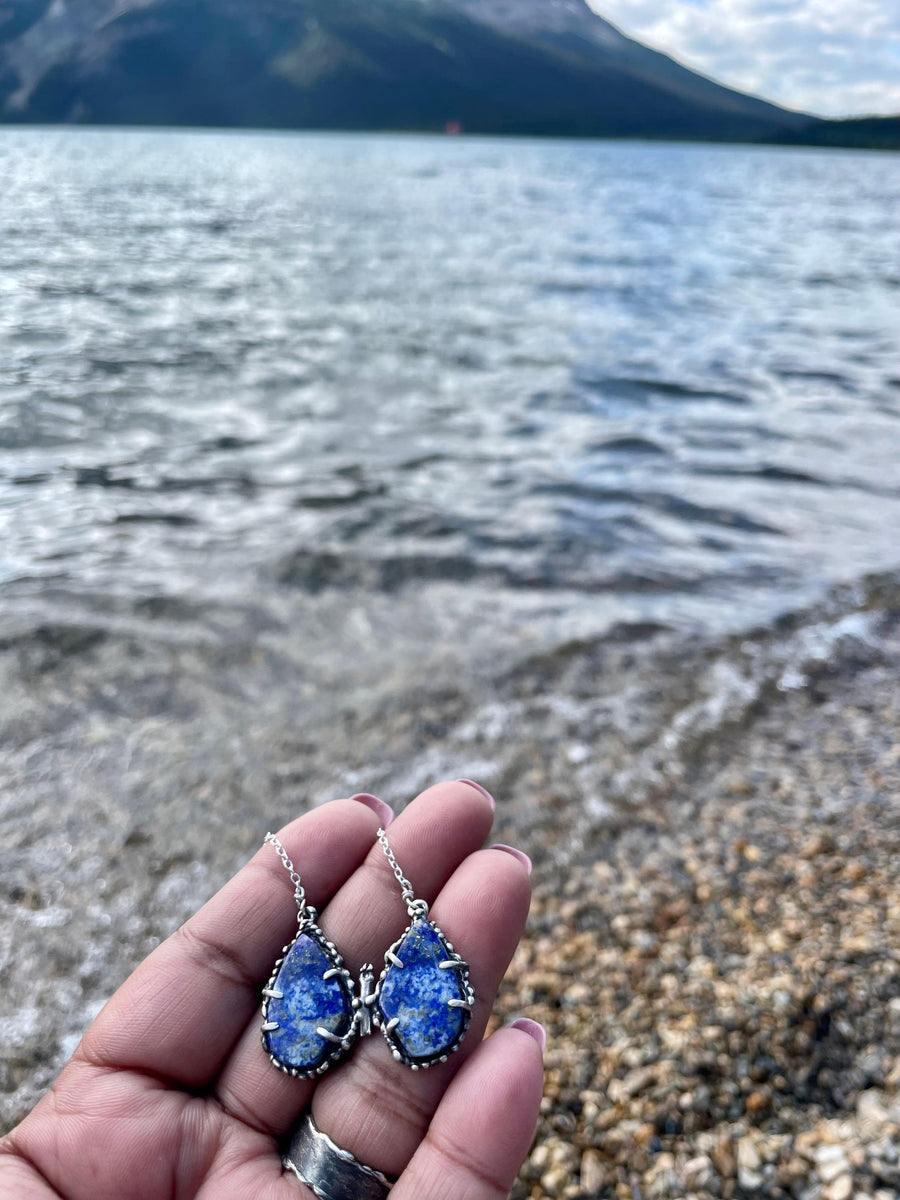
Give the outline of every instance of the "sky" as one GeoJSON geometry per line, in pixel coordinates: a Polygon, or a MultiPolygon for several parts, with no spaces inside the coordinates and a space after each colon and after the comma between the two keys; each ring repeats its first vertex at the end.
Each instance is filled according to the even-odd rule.
{"type": "Polygon", "coordinates": [[[630,35],[727,84],[791,107],[827,116],[900,113],[900,0],[666,0],[588,0],[590,6],[630,35]]]}

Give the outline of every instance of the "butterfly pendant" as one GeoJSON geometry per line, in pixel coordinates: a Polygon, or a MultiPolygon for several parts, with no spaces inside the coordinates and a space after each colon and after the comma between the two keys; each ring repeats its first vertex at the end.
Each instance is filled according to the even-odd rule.
{"type": "Polygon", "coordinates": [[[469,969],[425,911],[411,914],[412,920],[400,938],[386,951],[384,968],[376,985],[373,966],[362,966],[357,995],[352,978],[334,944],[327,939],[308,909],[309,919],[304,920],[293,942],[285,947],[264,990],[262,1041],[273,1065],[297,1078],[312,1078],[325,1072],[351,1049],[357,1039],[380,1027],[395,1059],[415,1070],[442,1062],[459,1046],[469,1025],[474,994],[469,982],[469,969]]]}

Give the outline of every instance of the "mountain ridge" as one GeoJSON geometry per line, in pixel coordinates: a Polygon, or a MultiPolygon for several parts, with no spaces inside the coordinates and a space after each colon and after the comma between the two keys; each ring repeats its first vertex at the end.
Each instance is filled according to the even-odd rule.
{"type": "Polygon", "coordinates": [[[0,11],[0,121],[438,131],[449,125],[480,133],[640,137],[748,141],[791,140],[818,120],[726,87],[631,39],[579,0],[7,0],[0,11]]]}

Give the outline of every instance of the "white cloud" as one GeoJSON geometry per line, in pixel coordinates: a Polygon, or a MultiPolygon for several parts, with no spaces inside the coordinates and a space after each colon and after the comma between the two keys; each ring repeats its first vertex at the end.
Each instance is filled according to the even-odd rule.
{"type": "Polygon", "coordinates": [[[760,95],[790,107],[830,116],[900,113],[900,4],[895,0],[673,0],[662,6],[655,0],[587,0],[593,9],[633,36],[728,85],[760,95]]]}

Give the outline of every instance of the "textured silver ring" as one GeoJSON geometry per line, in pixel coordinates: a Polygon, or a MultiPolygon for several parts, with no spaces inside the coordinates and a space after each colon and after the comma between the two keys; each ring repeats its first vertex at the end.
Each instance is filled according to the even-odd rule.
{"type": "Polygon", "coordinates": [[[385,1200],[393,1184],[384,1174],[358,1162],[350,1152],[339,1147],[316,1126],[311,1115],[307,1113],[293,1133],[289,1147],[282,1160],[284,1167],[310,1188],[320,1200],[385,1200]]]}

